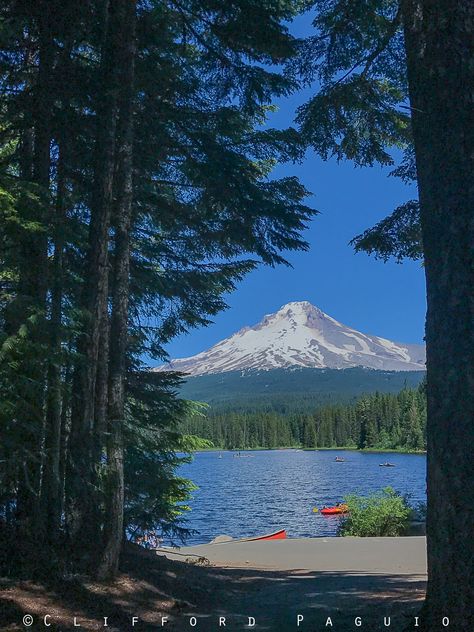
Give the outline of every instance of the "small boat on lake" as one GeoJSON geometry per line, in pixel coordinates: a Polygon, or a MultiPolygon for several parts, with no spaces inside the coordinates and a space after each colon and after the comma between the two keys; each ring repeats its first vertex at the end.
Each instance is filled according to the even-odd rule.
{"type": "Polygon", "coordinates": [[[379,466],[382,467],[395,467],[395,464],[387,462],[383,463],[380,463],[379,466]]]}
{"type": "Polygon", "coordinates": [[[345,504],[339,504],[333,507],[325,507],[319,512],[324,515],[334,515],[343,514],[348,512],[348,506],[345,504]]]}
{"type": "Polygon", "coordinates": [[[335,461],[338,462],[343,462],[345,461],[344,457],[342,457],[336,456],[335,461]]]}

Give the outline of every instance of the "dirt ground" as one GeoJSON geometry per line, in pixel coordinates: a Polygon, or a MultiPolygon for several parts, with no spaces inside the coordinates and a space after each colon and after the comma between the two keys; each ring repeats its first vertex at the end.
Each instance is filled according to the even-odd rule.
{"type": "Polygon", "coordinates": [[[129,547],[124,557],[123,571],[113,583],[94,583],[86,578],[72,577],[59,581],[43,582],[0,580],[0,630],[11,632],[30,629],[54,632],[76,630],[102,630],[110,632],[169,630],[250,630],[283,632],[294,630],[313,632],[317,630],[388,630],[395,632],[414,627],[414,620],[424,596],[426,575],[346,572],[340,571],[276,570],[213,566],[195,557],[192,563],[172,560],[135,547],[129,547]]]}

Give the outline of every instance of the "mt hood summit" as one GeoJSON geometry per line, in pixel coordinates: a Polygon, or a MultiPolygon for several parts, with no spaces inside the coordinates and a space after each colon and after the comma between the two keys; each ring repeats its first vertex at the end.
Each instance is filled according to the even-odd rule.
{"type": "Polygon", "coordinates": [[[288,303],[272,314],[265,316],[260,323],[252,327],[246,327],[207,350],[191,357],[174,360],[155,370],[174,370],[184,372],[194,376],[240,370],[267,370],[296,367],[341,369],[358,366],[380,370],[399,371],[425,370],[425,347],[420,345],[397,343],[379,337],[361,333],[338,322],[307,301],[288,303]]]}

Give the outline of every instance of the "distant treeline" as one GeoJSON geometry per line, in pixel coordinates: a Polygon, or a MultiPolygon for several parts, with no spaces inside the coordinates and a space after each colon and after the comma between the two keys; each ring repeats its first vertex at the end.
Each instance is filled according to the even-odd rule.
{"type": "Polygon", "coordinates": [[[348,405],[340,404],[321,407],[312,413],[298,413],[282,414],[275,412],[253,412],[237,411],[225,413],[210,413],[204,418],[195,417],[185,422],[183,431],[210,440],[217,448],[230,449],[292,447],[343,447],[419,450],[424,450],[426,443],[425,433],[426,425],[426,401],[424,386],[414,389],[405,389],[397,394],[378,393],[361,397],[355,404],[348,405]]]}

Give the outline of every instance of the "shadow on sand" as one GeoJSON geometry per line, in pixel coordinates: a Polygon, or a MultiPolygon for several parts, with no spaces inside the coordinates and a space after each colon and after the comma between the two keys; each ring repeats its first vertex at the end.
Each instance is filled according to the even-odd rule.
{"type": "Polygon", "coordinates": [[[425,576],[373,574],[362,574],[347,572],[270,571],[245,568],[220,568],[169,560],[135,547],[127,547],[121,575],[112,583],[100,583],[78,577],[60,581],[18,581],[7,579],[0,581],[0,631],[26,630],[21,621],[25,614],[31,614],[35,623],[28,629],[51,631],[102,630],[112,632],[163,630],[219,630],[219,617],[225,617],[225,629],[222,623],[220,629],[235,630],[248,629],[248,617],[254,617],[256,624],[253,629],[280,632],[291,630],[386,630],[396,632],[412,626],[424,596],[425,576]],[[52,615],[46,621],[52,625],[45,628],[43,621],[44,614],[52,615]],[[361,627],[356,627],[355,620],[359,615],[363,621],[361,627]],[[390,628],[384,627],[384,617],[390,617],[390,628]],[[196,616],[195,628],[190,625],[191,616],[196,616]],[[297,628],[297,614],[304,616],[297,628]],[[132,628],[133,615],[139,619],[132,628]],[[162,617],[169,620],[162,626],[162,617]],[[332,627],[326,621],[331,618],[332,627]],[[104,626],[104,616],[108,625],[104,626]]]}

